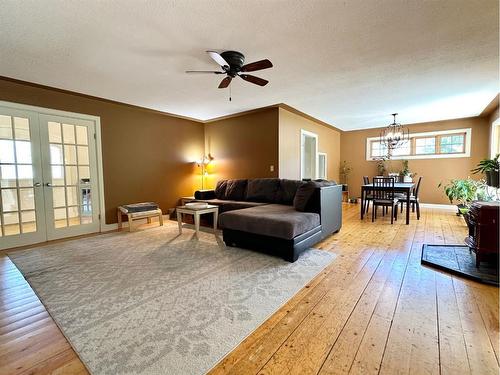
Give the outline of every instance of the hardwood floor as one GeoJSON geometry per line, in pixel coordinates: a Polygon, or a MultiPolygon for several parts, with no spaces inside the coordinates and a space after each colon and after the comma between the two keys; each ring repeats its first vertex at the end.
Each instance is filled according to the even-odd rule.
{"type": "MultiPolygon", "coordinates": [[[[463,220],[450,211],[423,209],[420,222],[413,215],[408,227],[401,219],[392,226],[387,216],[371,224],[370,219],[359,220],[359,205],[344,205],[344,226],[340,232],[319,244],[321,248],[338,254],[338,258],[216,366],[210,374],[398,374],[403,373],[426,374],[499,374],[499,301],[498,288],[477,283],[420,266],[421,243],[462,243],[466,230],[463,220]]],[[[8,257],[0,254],[0,374],[86,374],[86,370],[36,296],[8,257]]]]}

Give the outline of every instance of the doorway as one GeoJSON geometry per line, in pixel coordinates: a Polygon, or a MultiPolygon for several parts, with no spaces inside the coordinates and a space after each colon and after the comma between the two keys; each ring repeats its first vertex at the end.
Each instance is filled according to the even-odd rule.
{"type": "Polygon", "coordinates": [[[301,179],[316,179],[318,174],[318,138],[317,134],[301,129],[301,179]]]}
{"type": "Polygon", "coordinates": [[[84,117],[62,116],[25,109],[21,105],[5,106],[1,105],[0,110],[0,249],[32,244],[50,240],[96,232],[100,230],[100,202],[96,139],[96,121],[84,117]]]}

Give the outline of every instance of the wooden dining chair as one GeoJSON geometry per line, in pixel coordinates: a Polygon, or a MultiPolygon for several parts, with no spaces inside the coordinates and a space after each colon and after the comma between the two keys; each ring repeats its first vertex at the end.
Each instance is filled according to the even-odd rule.
{"type": "Polygon", "coordinates": [[[377,210],[380,205],[382,207],[383,211],[388,210],[389,206],[391,209],[391,224],[393,224],[394,220],[397,220],[398,203],[398,199],[395,195],[394,182],[395,184],[394,178],[390,177],[389,178],[385,177],[373,177],[373,186],[374,188],[372,192],[373,196],[372,205],[372,222],[376,219],[377,215],[377,210]]]}
{"type": "MultiPolygon", "coordinates": [[[[420,216],[419,196],[419,192],[421,184],[421,182],[423,178],[424,177],[420,176],[417,183],[412,195],[410,197],[410,203],[412,208],[412,212],[415,212],[415,208],[416,208],[417,214],[417,220],[419,220],[420,216]]],[[[401,212],[403,212],[403,207],[406,202],[406,196],[404,197],[399,198],[399,202],[401,205],[401,212]]]]}
{"type": "MultiPolygon", "coordinates": [[[[373,194],[372,196],[371,192],[368,192],[365,197],[363,212],[366,213],[369,211],[369,202],[373,200],[373,194]]],[[[367,176],[363,176],[363,184],[366,185],[370,183],[369,177],[367,176]]]]}

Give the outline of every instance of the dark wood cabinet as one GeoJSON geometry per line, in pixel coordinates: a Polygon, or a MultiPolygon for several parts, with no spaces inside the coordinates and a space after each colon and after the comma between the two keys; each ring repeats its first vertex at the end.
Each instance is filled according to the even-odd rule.
{"type": "Polygon", "coordinates": [[[476,255],[476,267],[479,267],[481,261],[489,257],[498,256],[499,250],[500,202],[473,202],[467,215],[465,215],[465,219],[469,228],[469,234],[465,239],[465,243],[476,255]]]}

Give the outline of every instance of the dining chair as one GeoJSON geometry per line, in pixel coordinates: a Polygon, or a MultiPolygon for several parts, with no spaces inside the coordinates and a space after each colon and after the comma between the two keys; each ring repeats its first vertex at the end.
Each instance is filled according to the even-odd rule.
{"type": "Polygon", "coordinates": [[[372,205],[372,222],[376,219],[378,206],[382,207],[383,211],[388,210],[389,206],[391,209],[391,224],[393,224],[394,220],[397,220],[398,203],[398,199],[395,195],[394,183],[394,178],[388,177],[373,177],[373,186],[374,188],[372,192],[373,196],[372,205]]]}
{"type": "MultiPolygon", "coordinates": [[[[423,177],[421,175],[418,180],[417,184],[414,190],[414,191],[410,197],[410,203],[412,207],[412,212],[415,212],[415,208],[416,208],[417,214],[417,220],[419,220],[420,216],[419,195],[419,191],[423,177]]],[[[399,203],[401,203],[401,212],[403,212],[403,206],[406,202],[406,197],[403,197],[399,198],[399,203]]]]}
{"type": "MultiPolygon", "coordinates": [[[[363,212],[366,213],[369,211],[369,202],[373,200],[373,196],[370,191],[366,195],[364,203],[363,212]]],[[[366,185],[370,183],[369,177],[367,176],[363,176],[363,184],[366,185]]]]}

